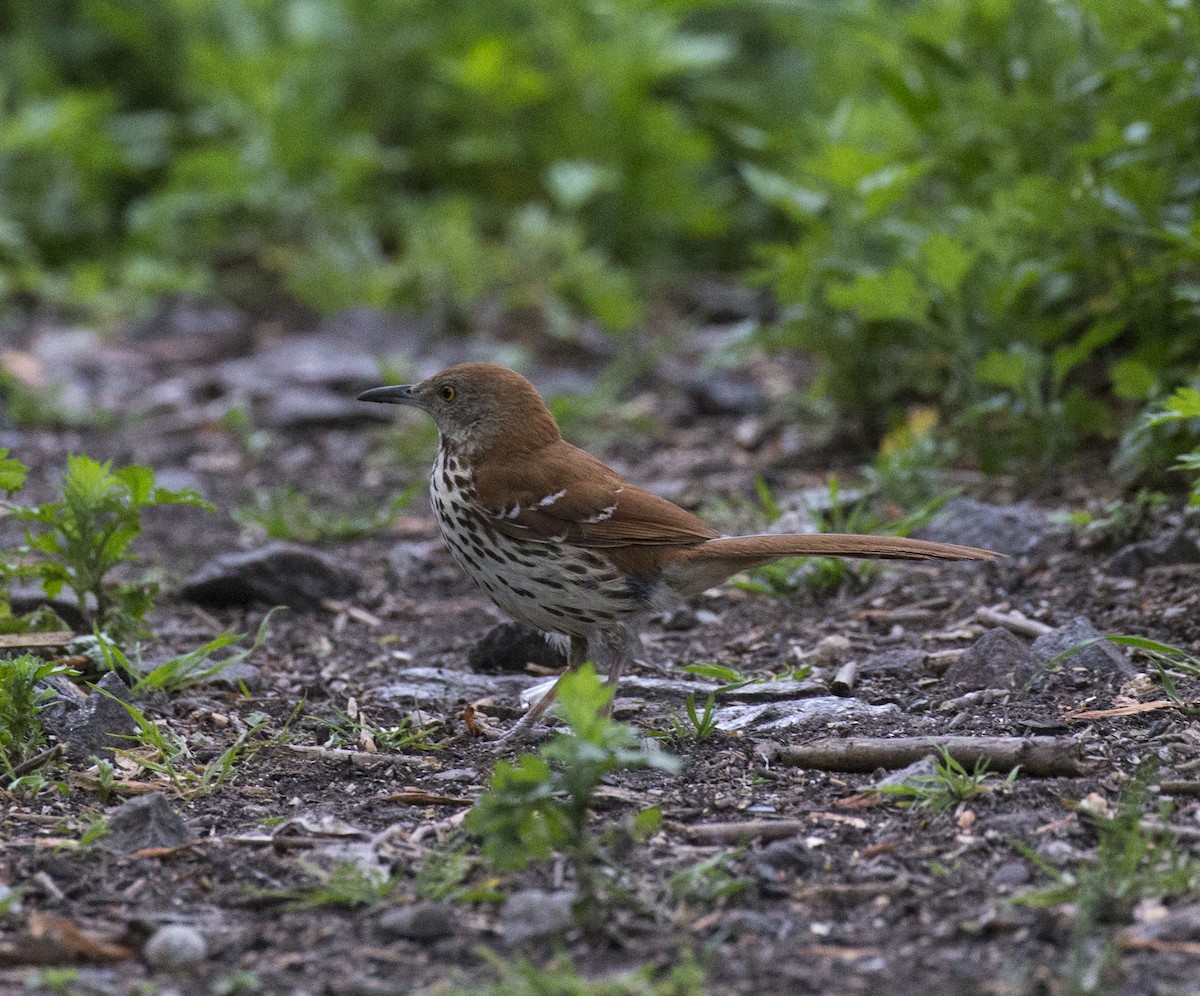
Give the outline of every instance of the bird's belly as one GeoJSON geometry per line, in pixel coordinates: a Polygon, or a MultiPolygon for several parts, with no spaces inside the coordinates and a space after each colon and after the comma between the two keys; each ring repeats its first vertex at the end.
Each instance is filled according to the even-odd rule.
{"type": "Polygon", "coordinates": [[[614,625],[617,621],[652,607],[650,586],[632,582],[598,553],[562,543],[516,539],[500,533],[485,524],[460,498],[443,492],[434,494],[434,512],[453,558],[502,611],[518,621],[544,631],[585,637],[614,625]]]}

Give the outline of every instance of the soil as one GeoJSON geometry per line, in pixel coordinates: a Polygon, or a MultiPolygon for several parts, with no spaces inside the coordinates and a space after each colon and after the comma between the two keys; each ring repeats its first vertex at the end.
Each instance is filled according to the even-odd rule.
{"type": "MultiPolygon", "coordinates": [[[[1133,580],[1106,573],[1108,550],[1068,540],[999,564],[889,567],[863,585],[831,596],[755,594],[727,586],[694,601],[687,612],[648,619],[636,675],[683,677],[677,665],[714,662],[761,679],[795,670],[827,636],[847,637],[855,661],[904,647],[923,652],[900,669],[864,665],[851,695],[888,712],[778,730],[659,741],[683,761],[682,775],[633,770],[610,776],[594,813],[598,831],[653,805],[664,821],[652,838],[620,854],[617,892],[600,925],[525,940],[502,899],[527,889],[570,889],[571,873],[560,859],[496,876],[457,827],[505,751],[472,734],[456,695],[417,716],[437,723],[432,750],[331,741],[330,723],[355,710],[377,731],[413,719],[413,707],[380,694],[409,668],[430,665],[465,673],[468,650],[503,618],[453,567],[421,495],[393,524],[366,538],[314,544],[363,577],[360,594],[316,611],[278,613],[263,646],[249,659],[258,672],[245,689],[205,685],[139,702],[146,715],[188,742],[193,772],[220,756],[262,713],[267,721],[220,785],[175,784],[136,763],[139,751],[117,760],[117,790],[106,799],[75,771],[50,770],[70,787],[0,796],[0,882],[21,890],[20,907],[0,917],[0,992],[52,984],[45,962],[77,968],[65,991],[390,993],[479,987],[497,975],[484,950],[542,965],[564,953],[587,978],[650,965],[658,978],[692,951],[713,993],[1180,993],[1200,990],[1200,934],[1187,887],[1090,919],[1076,902],[1039,905],[1016,900],[1097,859],[1100,821],[1091,816],[1147,783],[1146,819],[1163,803],[1180,858],[1198,858],[1200,804],[1194,796],[1166,797],[1161,784],[1193,780],[1198,743],[1190,711],[1170,703],[1156,678],[1062,666],[1019,688],[970,694],[946,681],[942,651],[967,648],[987,629],[974,616],[979,606],[1017,612],[1053,627],[1083,615],[1100,631],[1138,634],[1200,653],[1199,566],[1155,566],[1133,580]],[[949,734],[1071,739],[1089,768],[1083,777],[989,779],[986,791],[940,812],[864,791],[882,775],[799,769],[778,764],[781,747],[827,737],[949,734]],[[194,838],[186,845],[126,855],[78,842],[93,818],[113,812],[127,792],[163,790],[194,838]],[[430,939],[398,937],[388,914],[431,895],[429,871],[464,855],[463,889],[430,939]],[[393,877],[387,896],[355,906],[304,906],[325,871],[364,856],[393,877]],[[207,957],[180,971],[151,967],[142,954],[147,937],[172,922],[193,926],[207,941],[207,957]],[[785,820],[803,825],[783,840],[698,844],[695,828],[717,823],[785,820]],[[671,876],[723,852],[729,895],[672,893],[671,876]],[[1074,713],[1141,704],[1147,711],[1079,719],[1074,713]],[[63,947],[68,923],[89,940],[63,947]]],[[[27,497],[47,498],[67,452],[147,463],[200,486],[220,514],[166,508],[147,514],[138,567],[160,571],[168,591],[149,618],[148,661],[192,649],[221,631],[254,632],[268,607],[198,608],[168,594],[208,558],[263,542],[229,515],[261,489],[292,484],[322,507],[375,508],[420,477],[434,453],[427,431],[402,459],[400,437],[417,423],[275,430],[261,452],[215,420],[175,432],[167,420],[143,417],[105,428],[10,430],[1,441],[33,468],[27,497]]],[[[753,499],[756,474],[784,498],[822,481],[811,455],[739,446],[741,416],[709,416],[591,442],[633,480],[735,520],[753,499]]],[[[670,729],[685,705],[678,691],[625,694],[616,714],[647,734],[670,729]]],[[[1066,485],[1050,507],[1079,507],[1087,496],[1117,497],[1100,475],[1066,485]]],[[[501,728],[519,714],[515,695],[475,704],[488,723],[501,728]]],[[[991,481],[989,499],[1013,497],[991,481]]]]}

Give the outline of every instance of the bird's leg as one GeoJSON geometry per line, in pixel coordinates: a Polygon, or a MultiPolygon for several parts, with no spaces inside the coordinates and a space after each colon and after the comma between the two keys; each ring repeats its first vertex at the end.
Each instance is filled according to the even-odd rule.
{"type": "Polygon", "coordinates": [[[619,681],[625,666],[628,661],[630,641],[628,632],[622,627],[617,627],[605,633],[604,640],[611,657],[607,677],[607,687],[613,691],[609,700],[601,710],[601,715],[610,716],[617,697],[619,681]]]}
{"type": "MultiPolygon", "coordinates": [[[[495,742],[503,744],[518,743],[525,740],[549,707],[554,703],[557,691],[557,681],[554,685],[536,704],[532,705],[516,724],[495,742]]],[[[568,671],[573,671],[584,664],[587,656],[588,642],[586,637],[571,635],[568,657],[568,671]]]]}

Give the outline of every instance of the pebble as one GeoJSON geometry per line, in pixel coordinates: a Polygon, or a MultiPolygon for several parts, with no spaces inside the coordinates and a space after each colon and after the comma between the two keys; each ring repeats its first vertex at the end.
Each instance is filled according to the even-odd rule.
{"type": "Polygon", "coordinates": [[[202,935],[193,927],[182,924],[169,924],[158,929],[145,945],[143,953],[147,963],[153,967],[164,969],[176,969],[193,965],[205,960],[208,955],[207,943],[202,935]]]}
{"type": "Polygon", "coordinates": [[[502,912],[504,936],[511,942],[561,933],[569,929],[574,923],[572,907],[576,897],[568,892],[549,892],[537,889],[525,889],[512,894],[504,905],[502,912]]]}
{"type": "Polygon", "coordinates": [[[378,928],[386,937],[428,941],[435,940],[451,935],[454,931],[455,921],[453,908],[449,904],[436,902],[419,902],[411,905],[397,907],[384,912],[378,923],[378,928]]]}

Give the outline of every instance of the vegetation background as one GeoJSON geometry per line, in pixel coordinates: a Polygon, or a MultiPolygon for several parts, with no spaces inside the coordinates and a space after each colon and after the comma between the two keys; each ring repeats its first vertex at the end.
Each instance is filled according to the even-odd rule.
{"type": "Polygon", "coordinates": [[[485,299],[539,318],[548,334],[570,338],[586,318],[627,344],[659,301],[699,275],[719,275],[765,287],[778,307],[752,340],[772,350],[809,350],[824,361],[813,396],[878,442],[920,404],[936,407],[942,434],[983,467],[1045,472],[1087,444],[1127,435],[1119,459],[1132,475],[1163,470],[1185,446],[1185,423],[1138,419],[1174,390],[1200,380],[1200,8],[1188,0],[615,0],[560,4],[527,0],[10,0],[0,5],[0,335],[47,314],[116,328],[163,296],[182,293],[230,301],[263,316],[296,302],[323,314],[354,305],[434,311],[448,332],[469,330],[474,307],[485,299]]]}

